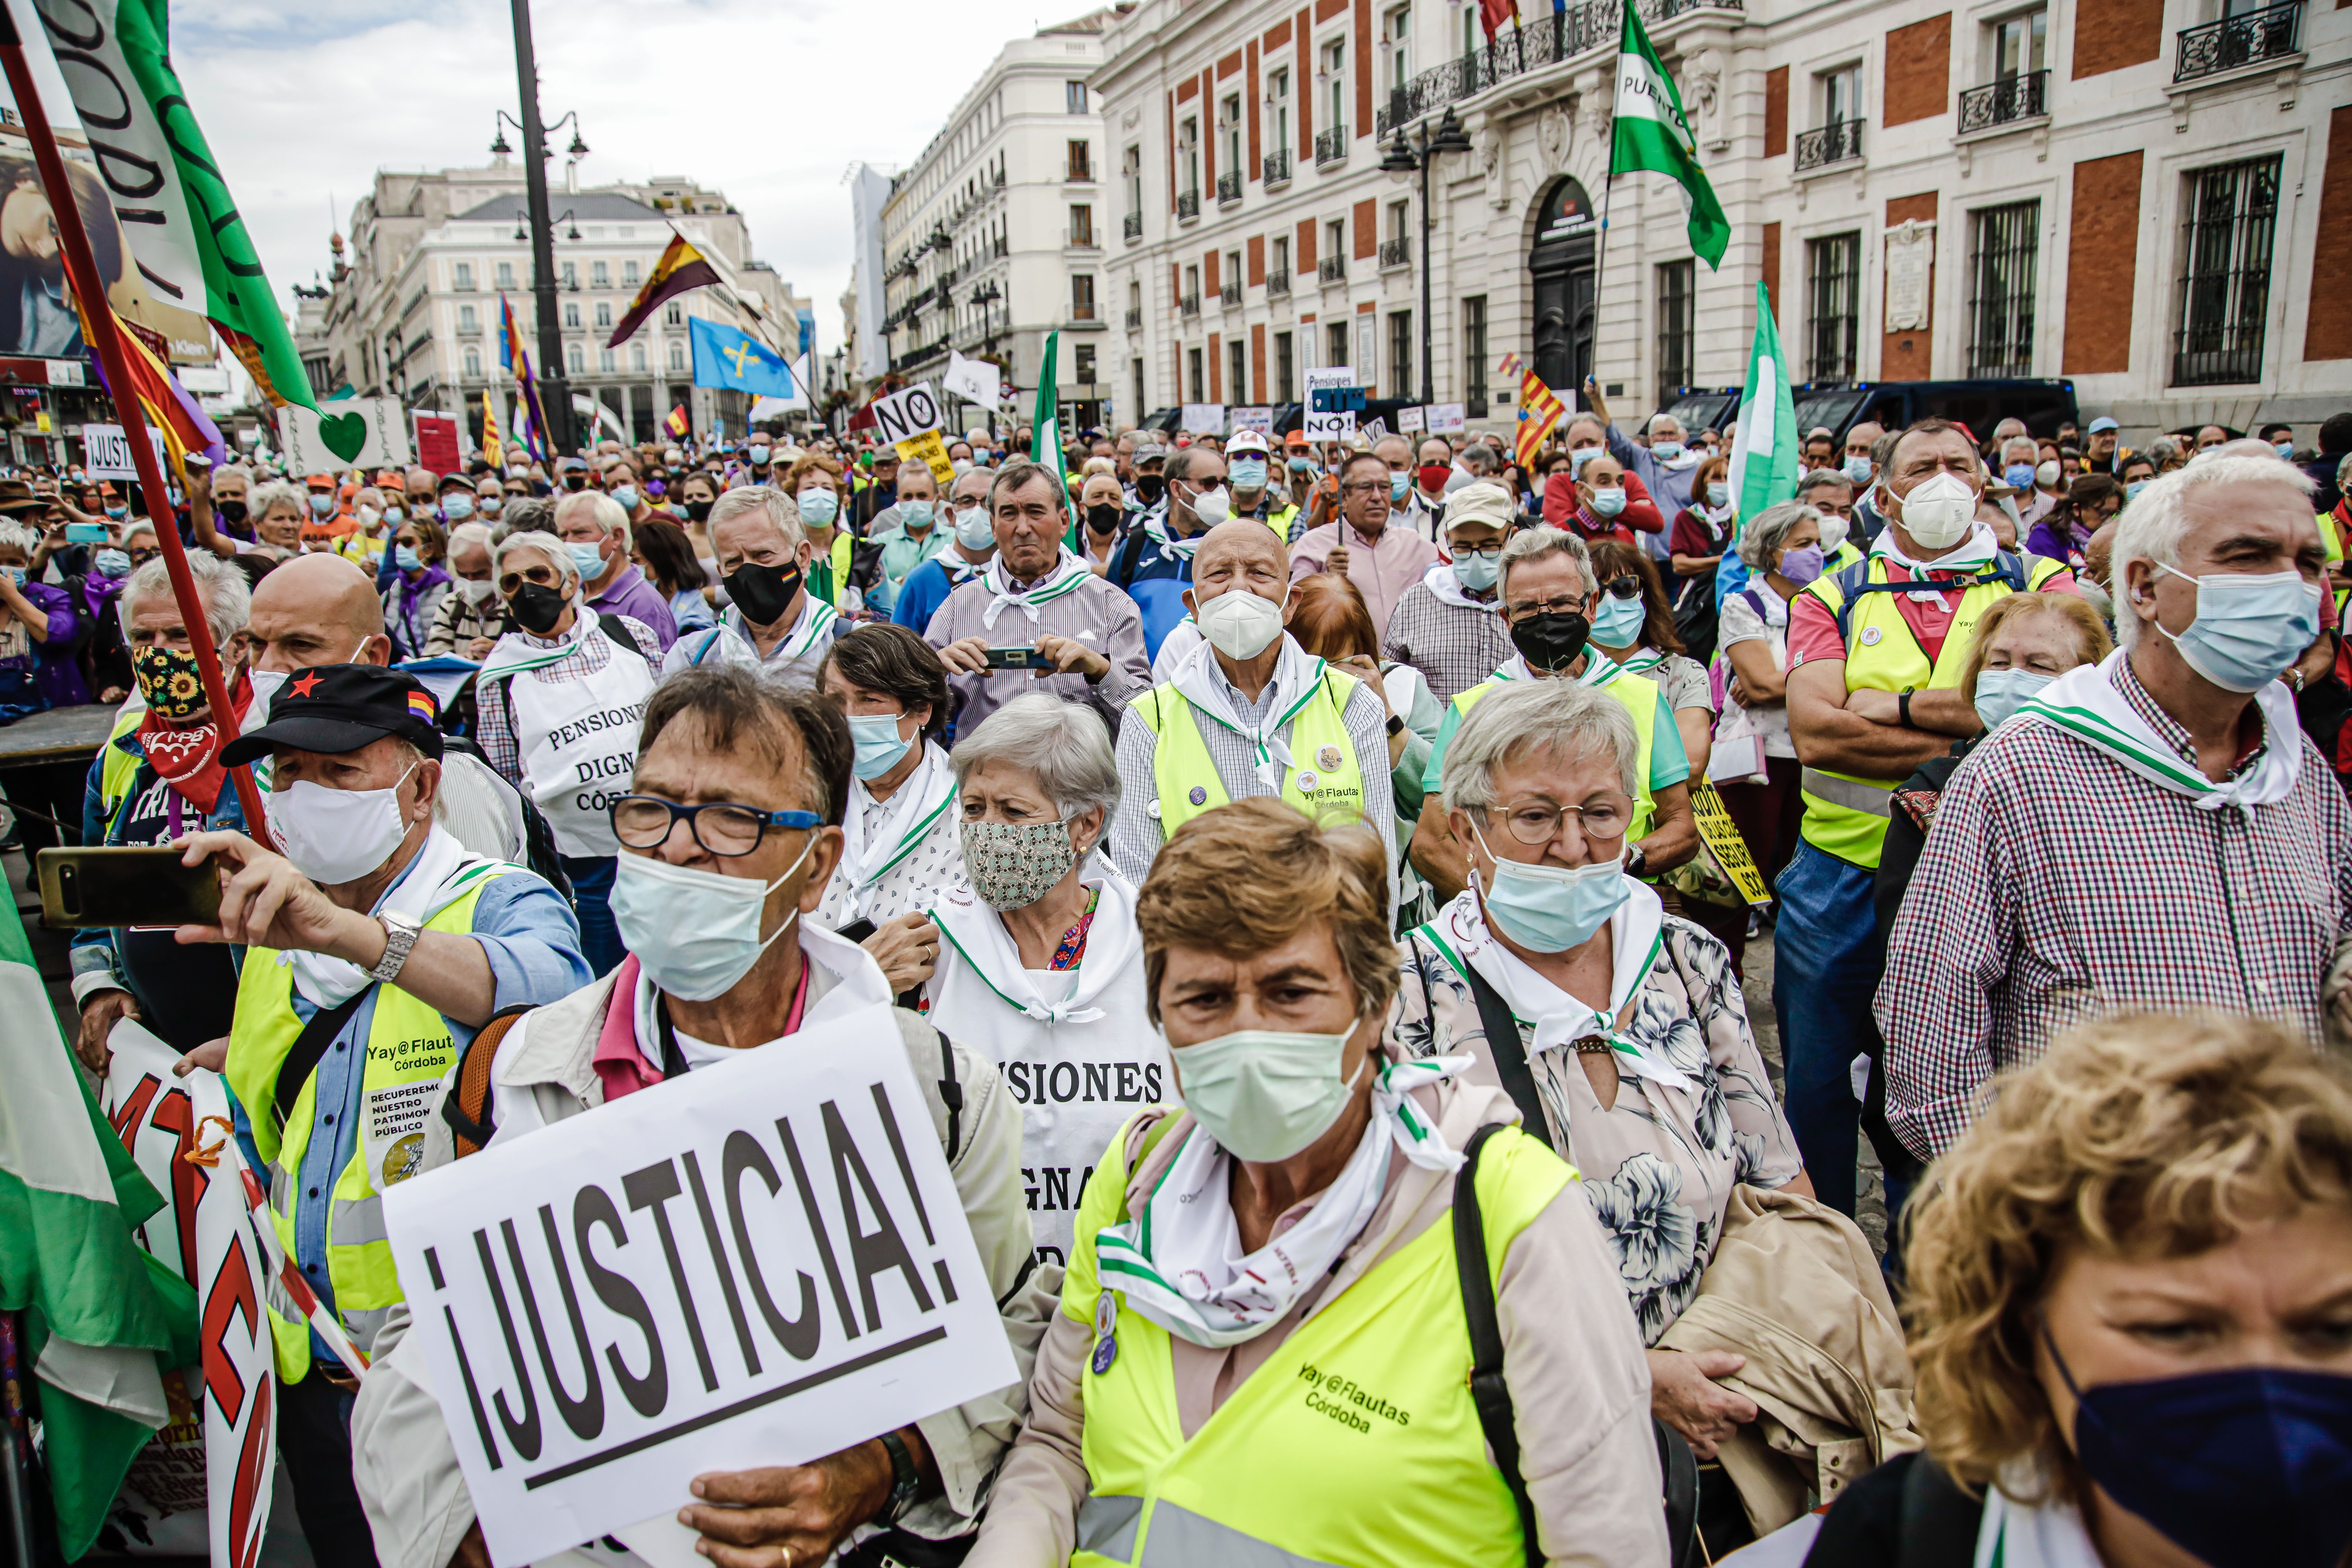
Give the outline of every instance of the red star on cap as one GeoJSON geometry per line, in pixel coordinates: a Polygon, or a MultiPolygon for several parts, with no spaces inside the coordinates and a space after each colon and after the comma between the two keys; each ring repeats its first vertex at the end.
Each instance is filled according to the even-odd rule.
{"type": "Polygon", "coordinates": [[[306,672],[298,679],[290,683],[289,689],[293,696],[308,697],[320,679],[319,673],[314,670],[306,672]]]}

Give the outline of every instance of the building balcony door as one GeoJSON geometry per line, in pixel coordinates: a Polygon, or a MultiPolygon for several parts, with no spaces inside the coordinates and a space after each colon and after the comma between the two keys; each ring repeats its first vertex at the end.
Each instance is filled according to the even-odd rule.
{"type": "Polygon", "coordinates": [[[1587,194],[1574,179],[1561,179],[1544,198],[1529,261],[1533,282],[1532,365],[1569,408],[1581,406],[1579,390],[1591,370],[1595,309],[1594,250],[1597,229],[1587,194]]]}

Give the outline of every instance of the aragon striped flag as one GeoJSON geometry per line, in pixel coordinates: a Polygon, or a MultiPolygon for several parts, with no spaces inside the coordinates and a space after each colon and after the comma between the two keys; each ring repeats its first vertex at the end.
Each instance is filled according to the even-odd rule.
{"type": "Polygon", "coordinates": [[[715,267],[680,234],[675,234],[635,300],[621,319],[605,346],[616,347],[635,333],[662,303],[692,289],[719,284],[720,280],[715,267]]]}
{"type": "Polygon", "coordinates": [[[1623,0],[1610,175],[1645,171],[1665,174],[1682,185],[1692,249],[1717,268],[1727,248],[1731,230],[1723,210],[1696,157],[1696,142],[1675,85],[1649,41],[1634,0],[1623,0]]]}

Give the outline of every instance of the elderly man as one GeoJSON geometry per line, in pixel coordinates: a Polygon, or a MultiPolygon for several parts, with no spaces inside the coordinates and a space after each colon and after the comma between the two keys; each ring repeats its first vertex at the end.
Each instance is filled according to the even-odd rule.
{"type": "Polygon", "coordinates": [[[858,482],[848,510],[852,533],[865,539],[876,516],[896,503],[900,461],[894,447],[883,447],[872,452],[871,462],[862,481],[858,482]]]}
{"type": "Polygon", "coordinates": [[[808,589],[808,572],[814,554],[793,501],[773,487],[754,485],[730,489],[714,504],[707,524],[723,585],[731,599],[716,627],[693,633],[673,644],[662,665],[665,675],[687,668],[724,663],[757,668],[766,678],[789,684],[814,685],[826,649],[847,625],[831,605],[808,589]]]}
{"type": "Polygon", "coordinates": [[[624,455],[602,459],[598,478],[600,488],[624,510],[631,525],[646,521],[653,512],[633,461],[624,455]]]}
{"type": "Polygon", "coordinates": [[[1419,584],[1440,557],[1433,542],[1405,526],[1390,527],[1392,512],[1398,510],[1388,465],[1378,455],[1359,453],[1349,458],[1339,472],[1340,519],[1308,530],[1290,551],[1290,574],[1294,580],[1325,571],[1346,576],[1361,592],[1375,628],[1384,634],[1393,610],[1407,590],[1419,584]]]}
{"type": "Polygon", "coordinates": [[[503,614],[490,563],[492,531],[486,524],[468,522],[449,532],[447,562],[454,585],[435,609],[424,648],[425,657],[454,656],[478,662],[484,658],[503,631],[503,614]]]}
{"type": "Polygon", "coordinates": [[[1829,560],[1825,569],[1832,572],[1862,561],[1864,552],[1852,536],[1857,488],[1843,469],[1824,468],[1810,471],[1799,479],[1792,499],[1813,507],[1822,513],[1822,546],[1829,560]]]}
{"type": "Polygon", "coordinates": [[[1834,433],[1828,426],[1816,426],[1806,435],[1801,446],[1801,461],[1804,468],[1810,469],[1832,466],[1838,446],[1834,433]]]}
{"type": "Polygon", "coordinates": [[[563,498],[555,507],[555,534],[563,541],[581,579],[583,595],[592,611],[628,616],[652,629],[660,650],[666,650],[677,639],[674,616],[666,596],[634,565],[630,555],[629,518],[620,504],[608,495],[593,492],[563,498]]]}
{"type": "Polygon", "coordinates": [[[1379,832],[1391,870],[1391,908],[1395,906],[1395,825],[1386,730],[1389,714],[1381,691],[1305,652],[1283,627],[1289,578],[1281,544],[1261,524],[1235,519],[1210,531],[1194,557],[1192,584],[1186,595],[1204,639],[1175,667],[1170,679],[1135,697],[1116,739],[1121,796],[1109,833],[1109,854],[1122,873],[1139,884],[1163,841],[1192,816],[1234,800],[1270,795],[1312,816],[1328,810],[1360,818],[1379,832]]]}
{"type": "MultiPolygon", "coordinates": [[[[267,1183],[273,1225],[294,1263],[359,1353],[366,1356],[401,1292],[385,1239],[380,1193],[416,1173],[438,1083],[478,1029],[500,1009],[554,1001],[588,979],[571,911],[551,885],[524,869],[475,858],[436,821],[443,743],[430,718],[434,700],[414,677],[370,665],[344,664],[297,671],[274,699],[269,723],[222,748],[226,766],[268,757],[276,784],[269,825],[286,855],[270,854],[237,831],[201,831],[183,840],[184,864],[215,866],[223,887],[218,925],[179,927],[180,942],[246,947],[222,1070],[232,1093],[236,1132],[248,1163],[267,1183]]],[[[317,1329],[282,1314],[272,1293],[280,1449],[310,1549],[322,1564],[373,1564],[371,1536],[352,1484],[349,1419],[354,1368],[317,1329]]]]}
{"type": "Polygon", "coordinates": [[[1843,439],[1842,469],[1853,485],[1857,495],[1865,494],[1876,477],[1876,464],[1873,455],[1874,446],[1885,434],[1884,426],[1874,420],[1864,420],[1849,427],[1843,439]]]}
{"type": "Polygon", "coordinates": [[[1446,486],[1456,473],[1454,450],[1443,436],[1425,436],[1414,452],[1412,481],[1401,510],[1402,525],[1416,534],[1434,542],[1442,535],[1446,486]]]}
{"type": "Polygon", "coordinates": [[[2200,454],[2224,444],[2231,439],[2228,430],[2221,426],[2210,424],[2199,428],[2195,435],[2194,453],[2200,454]]]}
{"type": "Polygon", "coordinates": [[[405,516],[415,517],[433,515],[436,507],[439,480],[431,469],[419,466],[407,468],[403,478],[405,516]]]}
{"type": "Polygon", "coordinates": [[[2116,474],[2123,458],[2129,454],[2120,447],[2120,428],[2118,421],[2111,416],[2102,416],[2092,420],[2087,428],[2087,446],[2084,455],[2085,471],[2113,475],[2116,474]]]}
{"type": "Polygon", "coordinates": [[[1517,651],[1487,679],[1455,695],[1448,704],[1424,773],[1425,802],[1409,844],[1411,862],[1435,890],[1440,904],[1453,900],[1466,887],[1467,863],[1464,848],[1453,838],[1442,798],[1444,762],[1453,736],[1472,707],[1505,682],[1533,679],[1566,679],[1605,689],[1625,708],[1639,742],[1638,776],[1641,784],[1626,837],[1631,848],[1626,868],[1633,876],[1656,877],[1693,858],[1698,843],[1688,783],[1690,769],[1670,701],[1655,680],[1626,672],[1587,641],[1599,595],[1589,552],[1582,542],[1565,531],[1539,525],[1511,535],[1499,558],[1499,595],[1508,637],[1517,651]]]}
{"type": "Polygon", "coordinates": [[[957,475],[948,489],[948,515],[933,531],[948,540],[946,546],[908,574],[891,607],[890,619],[920,634],[953,590],[986,568],[996,550],[993,521],[987,503],[988,490],[996,475],[993,468],[974,466],[957,475]]]}
{"type": "MultiPolygon", "coordinates": [[[[1586,401],[1604,427],[1607,451],[1640,480],[1664,516],[1671,520],[1691,506],[1694,477],[1705,455],[1686,448],[1684,427],[1672,413],[1654,413],[1646,426],[1646,444],[1629,437],[1612,423],[1596,379],[1588,376],[1585,385],[1586,401]]],[[[1670,552],[1665,534],[1641,537],[1645,552],[1662,560],[1670,552]]]]}
{"type": "Polygon", "coordinates": [[[1513,655],[1508,628],[1502,617],[1498,585],[1501,551],[1517,510],[1507,488],[1484,479],[1456,490],[1446,501],[1444,527],[1451,559],[1428,567],[1421,581],[1404,591],[1390,618],[1382,643],[1385,657],[1418,668],[1439,701],[1446,701],[1483,681],[1513,655]]]}
{"type": "MultiPolygon", "coordinates": [[[[190,638],[163,562],[152,556],[127,577],[117,605],[141,700],[126,704],[88,771],[79,841],[87,846],[159,846],[202,828],[241,829],[243,810],[218,756],[223,738],[199,686],[190,638]]],[[[120,1017],[134,1017],[183,1053],[228,1033],[236,985],[236,966],[221,949],[179,947],[168,930],[79,930],[71,945],[72,994],[81,1012],[75,1050],[92,1071],[102,1071],[108,1057],[107,1034],[120,1017]]],[[[188,564],[240,719],[250,710],[248,592],[243,573],[211,554],[191,552],[188,564]]],[[[366,578],[347,562],[321,556],[357,579],[365,595],[366,578]]]]}
{"type": "Polygon", "coordinates": [[[1984,727],[1958,686],[1983,610],[2013,592],[2074,592],[2065,565],[2002,551],[1976,513],[1985,483],[1981,459],[1959,426],[1934,418],[1914,424],[1895,440],[1876,493],[1889,522],[1864,562],[1817,578],[1790,606],[1786,702],[1804,806],[1801,847],[1778,880],[1775,1002],[1787,1058],[1787,1111],[1823,1203],[1853,1212],[1857,1108],[1850,1085],[1853,1060],[1880,1047],[1869,1008],[1882,963],[1872,894],[1894,790],[1916,766],[1984,727]]]}
{"type": "Polygon", "coordinates": [[[2158,479],[2119,516],[2112,553],[2118,650],[2100,665],[2072,670],[1979,744],[1940,796],[1936,822],[1891,934],[1875,1010],[1885,1038],[1888,1121],[1905,1145],[1923,1159],[1940,1154],[1965,1129],[1992,1074],[2032,1060],[2067,1026],[2112,1010],[2208,1008],[2273,1017],[2321,1039],[2321,981],[2352,927],[2352,808],[2322,756],[2300,732],[2289,679],[2319,632],[2326,561],[2304,475],[2272,456],[2223,451],[2158,479]]]}
{"type": "Polygon", "coordinates": [[[1091,706],[1114,732],[1129,697],[1150,683],[1141,616],[1135,604],[1062,544],[1068,526],[1064,490],[1053,470],[1019,458],[996,472],[988,491],[997,556],[978,576],[956,588],[931,618],[923,634],[947,666],[955,734],[968,735],[1004,701],[1028,691],[1042,691],[1091,706]],[[1024,655],[1021,664],[1002,661],[1007,649],[1024,655]]]}
{"type": "Polygon", "coordinates": [[[1231,487],[1232,516],[1261,520],[1286,540],[1298,510],[1274,477],[1272,456],[1265,437],[1255,430],[1238,431],[1227,445],[1224,456],[1231,487]]]}
{"type": "Polygon", "coordinates": [[[865,595],[866,605],[878,613],[888,615],[905,581],[916,568],[940,553],[951,533],[940,527],[940,497],[938,480],[925,463],[902,464],[897,479],[895,503],[876,515],[852,579],[865,595]]]}
{"type": "MultiPolygon", "coordinates": [[[[620,1097],[748,1050],[794,1051],[801,1031],[841,1019],[872,1019],[906,1051],[993,1294],[1013,1303],[1005,1324],[1026,1360],[1044,1331],[1035,1300],[1019,1290],[1034,1256],[1021,1169],[1022,1112],[993,1064],[892,1003],[884,974],[860,948],[811,923],[841,852],[854,745],[837,706],[817,694],[724,668],[690,671],[666,682],[645,713],[643,754],[614,816],[624,845],[620,906],[630,958],[615,974],[520,1017],[477,1047],[495,1053],[487,1096],[451,1107],[486,1147],[504,1147],[620,1097]]],[[[834,1454],[788,1466],[778,1454],[743,1453],[733,1468],[701,1475],[679,1520],[702,1536],[694,1546],[721,1568],[816,1568],[860,1524],[893,1525],[873,1545],[903,1562],[931,1562],[932,1542],[971,1531],[1000,1453],[1026,1411],[1025,1385],[1017,1384],[834,1454]]],[[[392,1324],[354,1411],[357,1483],[387,1568],[487,1563],[470,1496],[404,1311],[392,1324]]],[[[422,1163],[436,1166],[463,1148],[436,1126],[422,1163]]],[[[627,1568],[644,1568],[634,1555],[595,1551],[627,1568]]]]}
{"type": "Polygon", "coordinates": [[[494,522],[502,511],[505,500],[505,489],[499,478],[493,473],[484,473],[474,480],[476,515],[487,521],[494,522]]]}

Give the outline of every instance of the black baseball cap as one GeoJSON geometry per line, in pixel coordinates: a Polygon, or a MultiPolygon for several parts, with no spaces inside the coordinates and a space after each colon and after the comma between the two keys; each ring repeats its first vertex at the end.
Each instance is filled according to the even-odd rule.
{"type": "Polygon", "coordinates": [[[340,664],[299,669],[289,676],[271,700],[269,722],[260,730],[242,735],[222,749],[219,761],[226,766],[238,766],[288,748],[334,755],[352,752],[389,734],[410,742],[432,760],[441,760],[444,750],[437,700],[418,679],[404,672],[366,664],[340,664]]]}

